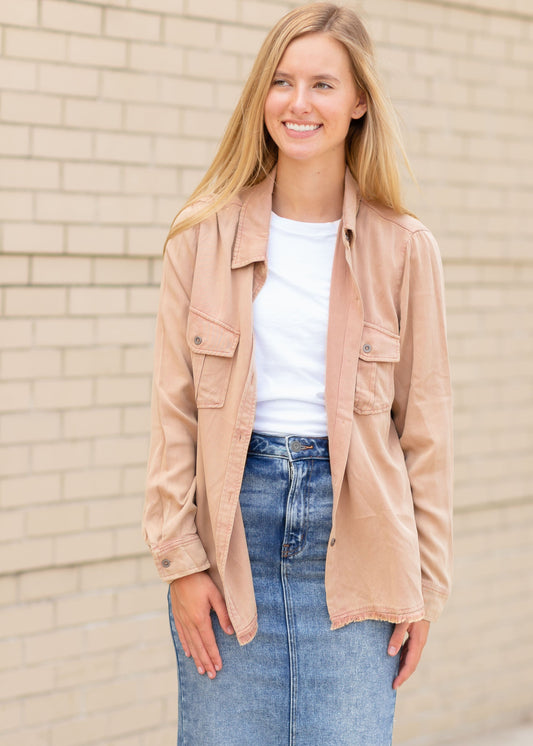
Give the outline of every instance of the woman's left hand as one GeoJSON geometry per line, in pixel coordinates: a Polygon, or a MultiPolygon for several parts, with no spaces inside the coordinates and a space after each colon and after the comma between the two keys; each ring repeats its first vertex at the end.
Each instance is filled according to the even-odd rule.
{"type": "Polygon", "coordinates": [[[399,672],[393,683],[393,689],[397,689],[413,674],[416,669],[418,664],[429,633],[430,622],[426,620],[422,620],[417,622],[407,622],[396,624],[388,645],[388,654],[394,656],[400,653],[400,659],[399,672]],[[406,634],[408,635],[407,639],[403,642],[406,634]]]}

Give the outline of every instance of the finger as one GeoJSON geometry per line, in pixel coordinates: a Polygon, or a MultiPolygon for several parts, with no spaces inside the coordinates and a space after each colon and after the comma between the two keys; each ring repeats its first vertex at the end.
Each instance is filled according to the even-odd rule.
{"type": "Polygon", "coordinates": [[[202,635],[198,629],[196,628],[190,631],[190,644],[192,656],[196,665],[198,673],[202,675],[206,673],[210,679],[215,678],[216,674],[215,666],[203,642],[202,635]]]}
{"type": "Polygon", "coordinates": [[[226,604],[220,592],[216,588],[216,592],[211,593],[210,602],[212,607],[217,615],[220,626],[226,633],[230,635],[234,633],[234,630],[229,617],[226,604]]]}
{"type": "Polygon", "coordinates": [[[203,646],[209,663],[208,674],[210,670],[214,673],[221,670],[222,666],[222,662],[219,650],[217,644],[210,617],[209,616],[207,621],[203,623],[199,629],[203,646]]]}
{"type": "Polygon", "coordinates": [[[402,659],[400,662],[400,668],[398,676],[395,679],[393,683],[393,689],[398,689],[413,674],[417,667],[421,656],[422,646],[415,644],[413,640],[410,639],[404,647],[402,659]]]}
{"type": "Polygon", "coordinates": [[[403,643],[409,624],[408,622],[403,622],[395,625],[393,632],[389,641],[388,649],[387,653],[391,656],[395,656],[400,649],[403,643]]]}
{"type": "Polygon", "coordinates": [[[199,673],[207,672],[209,678],[214,678],[216,674],[222,667],[222,663],[212,626],[211,617],[209,607],[206,607],[203,613],[199,613],[195,618],[190,619],[189,629],[188,629],[191,648],[199,673]]]}

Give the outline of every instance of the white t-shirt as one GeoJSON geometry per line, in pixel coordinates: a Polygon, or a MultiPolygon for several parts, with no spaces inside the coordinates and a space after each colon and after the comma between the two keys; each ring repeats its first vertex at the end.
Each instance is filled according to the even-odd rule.
{"type": "Polygon", "coordinates": [[[272,213],[268,249],[268,270],[266,282],[254,300],[253,313],[257,391],[257,406],[254,425],[254,430],[274,434],[308,435],[317,437],[327,435],[327,425],[325,405],[325,365],[331,274],[339,222],[312,223],[289,220],[272,213]]]}

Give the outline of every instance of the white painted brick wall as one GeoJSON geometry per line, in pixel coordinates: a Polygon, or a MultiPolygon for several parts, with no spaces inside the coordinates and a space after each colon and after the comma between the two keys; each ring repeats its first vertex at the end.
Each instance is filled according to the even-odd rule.
{"type": "MultiPolygon", "coordinates": [[[[0,3],[0,614],[0,746],[167,746],[175,742],[176,690],[174,655],[166,626],[165,594],[142,542],[140,527],[148,436],[152,343],[163,240],[169,223],[208,165],[266,29],[297,2],[236,0],[19,0],[0,3]]],[[[456,411],[456,565],[454,594],[441,622],[434,626],[420,669],[399,695],[395,743],[413,746],[459,743],[470,733],[531,716],[533,640],[526,624],[532,615],[533,535],[533,281],[531,212],[533,147],[533,8],[529,0],[359,0],[360,7],[376,40],[379,64],[400,115],[421,189],[408,185],[409,204],[437,235],[444,257],[456,411]]]]}

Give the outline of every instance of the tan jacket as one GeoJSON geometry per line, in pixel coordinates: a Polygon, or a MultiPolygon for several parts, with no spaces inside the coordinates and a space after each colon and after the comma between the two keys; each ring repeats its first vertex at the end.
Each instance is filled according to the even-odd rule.
{"type": "MultiPolygon", "coordinates": [[[[449,592],[451,568],[452,421],[441,264],[435,239],[420,222],[361,199],[355,182],[347,170],[343,211],[332,271],[327,348],[325,394],[334,503],[325,577],[327,600],[332,628],[369,618],[396,622],[438,618],[449,592]]],[[[229,614],[241,645],[253,639],[258,624],[249,559],[238,499],[255,412],[256,398],[252,304],[267,275],[267,246],[274,179],[272,175],[231,202],[216,215],[171,239],[166,245],[156,332],[151,442],[143,529],[162,579],[168,581],[206,568],[226,599],[229,614]]]]}

